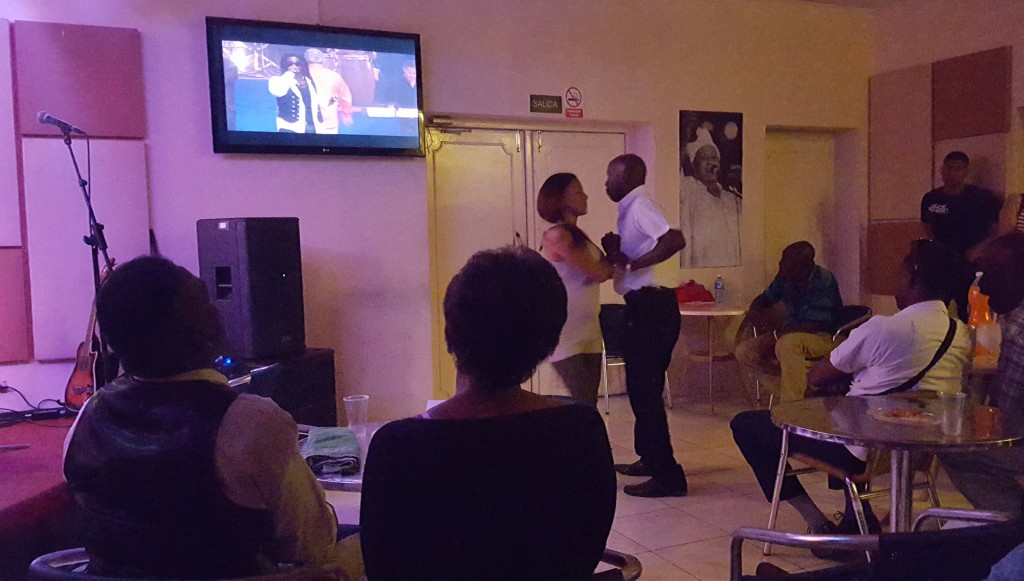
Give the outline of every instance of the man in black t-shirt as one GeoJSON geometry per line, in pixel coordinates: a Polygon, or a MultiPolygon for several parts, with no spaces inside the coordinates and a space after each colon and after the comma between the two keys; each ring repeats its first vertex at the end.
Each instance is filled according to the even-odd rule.
{"type": "Polygon", "coordinates": [[[930,237],[949,246],[964,256],[973,247],[990,236],[998,220],[1001,204],[999,197],[991,191],[965,182],[968,173],[969,159],[965,153],[956,150],[945,157],[941,170],[943,186],[925,194],[921,203],[921,221],[925,224],[930,237]]]}
{"type": "MultiPolygon", "coordinates": [[[[971,250],[993,234],[998,221],[1002,203],[999,197],[992,191],[966,182],[969,166],[969,157],[962,151],[953,151],[946,155],[941,168],[942,186],[926,193],[921,201],[921,217],[930,238],[943,243],[952,248],[963,257],[968,257],[971,250]]],[[[961,279],[954,294],[959,317],[966,322],[967,312],[967,293],[971,283],[973,270],[967,269],[961,279]]]]}

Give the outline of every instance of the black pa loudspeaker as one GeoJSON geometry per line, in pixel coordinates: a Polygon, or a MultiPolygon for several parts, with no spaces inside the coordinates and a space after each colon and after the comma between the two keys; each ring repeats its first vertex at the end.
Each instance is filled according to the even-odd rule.
{"type": "Polygon", "coordinates": [[[201,278],[220,314],[227,338],[229,355],[240,358],[257,359],[299,352],[305,349],[304,313],[298,218],[229,218],[225,219],[204,219],[197,221],[198,250],[201,278]]]}

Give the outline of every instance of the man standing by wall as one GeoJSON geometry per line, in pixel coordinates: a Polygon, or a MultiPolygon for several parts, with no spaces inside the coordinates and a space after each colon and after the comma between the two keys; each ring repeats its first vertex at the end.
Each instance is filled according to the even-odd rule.
{"type": "Polygon", "coordinates": [[[606,192],[610,199],[618,204],[617,234],[609,232],[601,239],[605,252],[616,266],[614,289],[625,297],[626,315],[625,359],[627,391],[635,418],[634,436],[635,450],[640,457],[636,463],[616,465],[617,472],[631,476],[650,476],[650,480],[623,488],[626,495],[647,497],[686,496],[687,482],[682,468],[674,458],[662,396],[665,385],[665,376],[680,329],[680,319],[674,291],[667,261],[686,245],[682,233],[668,225],[661,206],[645,188],[646,168],[642,159],[631,153],[612,159],[607,168],[606,192]]]}
{"type": "Polygon", "coordinates": [[[949,246],[963,255],[990,235],[998,220],[1002,203],[992,191],[966,182],[969,169],[969,157],[961,151],[953,151],[945,157],[941,170],[942,186],[926,193],[921,201],[921,219],[930,237],[949,246]]]}
{"type": "MultiPolygon", "coordinates": [[[[963,151],[953,151],[946,155],[940,171],[943,185],[925,194],[921,203],[921,218],[929,237],[945,244],[965,257],[970,257],[972,249],[994,233],[999,218],[1002,202],[996,194],[989,190],[966,182],[969,170],[969,157],[963,151]]],[[[953,297],[956,301],[960,318],[966,321],[967,311],[967,293],[972,279],[969,274],[959,282],[958,288],[953,297]]]]}

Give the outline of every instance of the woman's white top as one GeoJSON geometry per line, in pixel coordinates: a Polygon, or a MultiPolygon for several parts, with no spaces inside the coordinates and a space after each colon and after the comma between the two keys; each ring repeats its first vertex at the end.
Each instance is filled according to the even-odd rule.
{"type": "MultiPolygon", "coordinates": [[[[602,349],[601,334],[598,317],[600,308],[599,290],[600,282],[588,281],[586,274],[564,261],[552,262],[564,285],[567,293],[567,319],[561,333],[558,345],[548,360],[559,361],[580,353],[601,353],[602,349]]],[[[601,252],[593,242],[586,240],[586,250],[594,260],[600,260],[601,252]]]]}

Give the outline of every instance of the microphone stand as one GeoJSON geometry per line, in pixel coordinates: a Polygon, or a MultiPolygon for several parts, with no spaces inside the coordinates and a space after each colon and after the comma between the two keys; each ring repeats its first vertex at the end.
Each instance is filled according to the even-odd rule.
{"type": "MultiPolygon", "coordinates": [[[[72,144],[71,131],[62,129],[63,140],[68,150],[85,203],[88,212],[89,234],[83,237],[83,242],[90,247],[94,289],[94,298],[98,296],[101,286],[100,265],[99,261],[101,254],[108,273],[113,267],[113,263],[108,254],[108,248],[104,232],[104,225],[98,222],[91,200],[91,185],[82,176],[72,144]]],[[[106,384],[109,373],[106,342],[101,328],[98,334],[100,346],[98,358],[102,365],[102,377],[94,377],[94,384],[97,389],[106,384]]]]}

